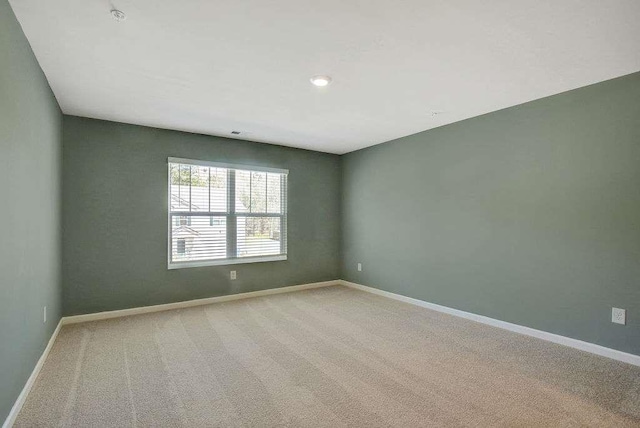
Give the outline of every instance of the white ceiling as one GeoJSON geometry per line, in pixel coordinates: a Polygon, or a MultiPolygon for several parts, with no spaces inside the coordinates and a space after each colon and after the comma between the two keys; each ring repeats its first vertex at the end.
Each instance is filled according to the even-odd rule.
{"type": "Polygon", "coordinates": [[[243,131],[239,138],[340,154],[403,136],[640,70],[640,1],[636,0],[312,0],[187,0],[177,1],[155,0],[9,0],[65,114],[231,137],[231,130],[243,131]],[[308,79],[314,74],[328,74],[335,80],[328,88],[313,88],[308,79]],[[127,20],[119,24],[109,14],[112,4],[126,13],[127,20]],[[433,118],[432,111],[444,112],[433,118]]]}

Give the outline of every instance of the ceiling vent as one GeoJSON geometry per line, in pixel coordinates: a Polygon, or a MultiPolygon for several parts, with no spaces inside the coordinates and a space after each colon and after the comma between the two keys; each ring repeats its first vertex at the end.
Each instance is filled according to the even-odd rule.
{"type": "Polygon", "coordinates": [[[239,131],[231,131],[231,134],[234,135],[239,135],[242,133],[239,131]]]}
{"type": "Polygon", "coordinates": [[[110,12],[113,18],[114,19],[119,22],[126,20],[126,16],[125,13],[117,9],[112,9],[110,12]]]}

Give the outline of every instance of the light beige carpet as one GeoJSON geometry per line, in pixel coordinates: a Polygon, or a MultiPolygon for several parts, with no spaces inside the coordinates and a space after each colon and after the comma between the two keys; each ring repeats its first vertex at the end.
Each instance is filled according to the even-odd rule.
{"type": "Polygon", "coordinates": [[[81,427],[248,426],[334,427],[423,426],[640,426],[640,368],[348,288],[338,286],[124,318],[64,326],[17,420],[16,427],[75,426],[81,427]]]}

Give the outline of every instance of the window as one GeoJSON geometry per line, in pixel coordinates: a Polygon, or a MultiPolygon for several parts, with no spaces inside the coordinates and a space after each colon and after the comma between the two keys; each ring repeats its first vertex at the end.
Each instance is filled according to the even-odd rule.
{"type": "Polygon", "coordinates": [[[177,241],[177,253],[182,255],[186,253],[186,243],[184,238],[179,238],[177,241]]]}
{"type": "Polygon", "coordinates": [[[189,226],[191,225],[191,219],[190,217],[182,216],[175,216],[174,219],[175,225],[178,226],[184,225],[189,226]]]}
{"type": "Polygon", "coordinates": [[[172,269],[186,267],[283,260],[287,258],[286,232],[287,228],[287,170],[244,166],[174,158],[169,158],[169,206],[168,267],[172,269]]]}

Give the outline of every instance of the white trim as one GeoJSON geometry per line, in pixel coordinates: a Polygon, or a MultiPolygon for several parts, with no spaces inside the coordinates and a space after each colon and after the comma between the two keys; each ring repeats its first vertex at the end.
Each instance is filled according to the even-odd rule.
{"type": "Polygon", "coordinates": [[[11,428],[13,425],[32,387],[36,380],[53,345],[57,337],[63,323],[61,319],[58,323],[47,344],[41,356],[35,366],[24,387],[15,402],[1,428],[11,428]]]}
{"type": "Polygon", "coordinates": [[[214,297],[164,304],[111,311],[72,316],[62,318],[63,325],[108,319],[177,309],[211,304],[215,303],[283,293],[330,286],[340,284],[339,280],[335,280],[298,285],[282,287],[256,291],[226,295],[214,297]]]}
{"type": "Polygon", "coordinates": [[[433,310],[463,318],[499,328],[534,337],[594,354],[637,366],[640,366],[640,356],[605,347],[595,344],[571,338],[499,320],[484,316],[412,298],[398,294],[351,282],[340,280],[340,284],[355,289],[400,301],[433,310]]]}
{"type": "Polygon", "coordinates": [[[197,261],[173,262],[169,262],[168,269],[169,270],[185,268],[211,266],[218,266],[238,264],[243,264],[264,262],[283,261],[287,261],[287,254],[280,254],[278,255],[247,257],[216,259],[197,261]]]}
{"type": "Polygon", "coordinates": [[[288,174],[290,170],[277,168],[238,164],[222,162],[216,162],[200,160],[186,159],[184,158],[168,157],[168,163],[173,163],[189,165],[204,166],[218,168],[233,169],[247,171],[255,171],[276,173],[283,174],[288,174]]]}

